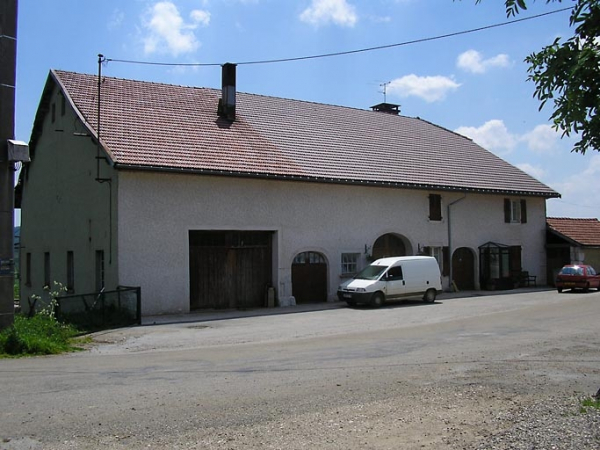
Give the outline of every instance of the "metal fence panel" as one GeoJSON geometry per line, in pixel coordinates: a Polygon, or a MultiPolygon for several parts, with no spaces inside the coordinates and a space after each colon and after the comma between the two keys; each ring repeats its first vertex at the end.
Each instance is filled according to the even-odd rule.
{"type": "Polygon", "coordinates": [[[99,293],[95,293],[64,296],[57,298],[58,304],[55,312],[58,319],[64,322],[69,323],[85,331],[95,331],[103,329],[123,327],[141,323],[141,287],[123,287],[113,291],[103,291],[99,293]]]}

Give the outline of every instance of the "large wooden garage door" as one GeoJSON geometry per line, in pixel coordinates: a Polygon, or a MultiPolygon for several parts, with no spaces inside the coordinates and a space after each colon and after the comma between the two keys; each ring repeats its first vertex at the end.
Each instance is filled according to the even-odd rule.
{"type": "Polygon", "coordinates": [[[259,231],[189,231],[190,275],[190,309],[217,309],[259,307],[264,306],[266,285],[272,285],[272,233],[259,231]]]}
{"type": "Polygon", "coordinates": [[[327,301],[327,265],[325,259],[320,253],[314,252],[303,252],[296,256],[292,265],[292,293],[295,298],[297,304],[318,303],[327,301]]]}

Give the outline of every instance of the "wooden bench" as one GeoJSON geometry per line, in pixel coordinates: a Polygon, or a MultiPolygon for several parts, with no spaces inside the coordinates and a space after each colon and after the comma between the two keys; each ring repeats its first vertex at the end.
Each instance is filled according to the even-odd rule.
{"type": "Polygon", "coordinates": [[[521,286],[536,286],[537,288],[537,276],[533,275],[530,275],[528,271],[522,271],[521,273],[520,282],[521,286]]]}

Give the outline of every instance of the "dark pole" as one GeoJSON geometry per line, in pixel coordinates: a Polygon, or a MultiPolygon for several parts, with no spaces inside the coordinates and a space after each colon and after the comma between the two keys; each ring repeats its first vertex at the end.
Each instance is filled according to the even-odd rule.
{"type": "Polygon", "coordinates": [[[8,160],[8,139],[14,139],[16,66],[17,32],[17,0],[0,0],[0,331],[12,325],[14,321],[14,277],[13,256],[14,194],[14,163],[8,160]]]}

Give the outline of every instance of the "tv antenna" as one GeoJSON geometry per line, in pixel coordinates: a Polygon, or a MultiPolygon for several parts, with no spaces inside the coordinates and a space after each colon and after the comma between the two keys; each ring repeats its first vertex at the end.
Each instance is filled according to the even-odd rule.
{"type": "Polygon", "coordinates": [[[388,102],[387,101],[386,97],[387,93],[387,86],[392,82],[390,81],[387,82],[382,83],[379,85],[383,88],[382,89],[381,93],[382,92],[384,96],[384,103],[388,102]]]}

